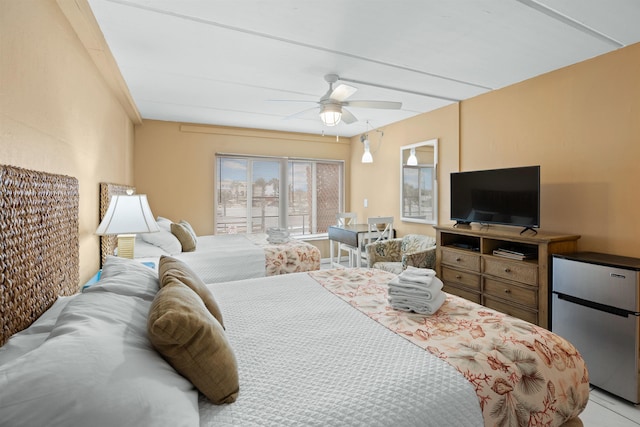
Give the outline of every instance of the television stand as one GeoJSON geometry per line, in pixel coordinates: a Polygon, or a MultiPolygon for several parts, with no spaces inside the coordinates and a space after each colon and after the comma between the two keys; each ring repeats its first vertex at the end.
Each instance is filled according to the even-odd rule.
{"type": "Polygon", "coordinates": [[[527,230],[531,230],[534,234],[535,235],[539,234],[538,233],[537,230],[533,229],[535,228],[530,227],[526,227],[520,232],[520,236],[521,235],[527,231],[527,230]]]}
{"type": "Polygon", "coordinates": [[[580,236],[576,235],[539,231],[534,235],[528,233],[524,236],[517,227],[492,226],[487,229],[474,224],[467,228],[459,228],[451,225],[436,226],[436,271],[438,277],[444,282],[444,291],[533,323],[545,328],[549,328],[550,254],[574,252],[577,250],[577,242],[580,236]],[[502,254],[515,247],[523,255],[510,257],[502,254]]]}

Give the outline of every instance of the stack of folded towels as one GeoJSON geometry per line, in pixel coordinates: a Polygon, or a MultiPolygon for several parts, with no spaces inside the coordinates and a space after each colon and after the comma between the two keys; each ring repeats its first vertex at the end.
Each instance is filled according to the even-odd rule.
{"type": "Polygon", "coordinates": [[[277,244],[287,242],[289,239],[289,232],[284,228],[277,228],[267,228],[267,241],[272,244],[277,244]]]}
{"type": "Polygon", "coordinates": [[[412,311],[417,313],[430,315],[434,313],[439,309],[446,299],[446,295],[442,290],[443,285],[442,281],[435,276],[435,271],[431,269],[425,269],[408,266],[406,270],[389,282],[388,287],[388,299],[392,308],[404,311],[412,311]]]}

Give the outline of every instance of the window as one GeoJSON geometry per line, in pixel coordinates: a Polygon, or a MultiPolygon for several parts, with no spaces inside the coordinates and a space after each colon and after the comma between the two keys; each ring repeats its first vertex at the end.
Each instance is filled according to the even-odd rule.
{"type": "Polygon", "coordinates": [[[335,224],[335,215],[343,209],[343,177],[344,163],[339,161],[231,155],[216,155],[217,172],[216,177],[216,234],[227,234],[251,232],[266,232],[267,228],[274,227],[287,228],[292,235],[309,235],[326,233],[329,226],[335,224]]]}

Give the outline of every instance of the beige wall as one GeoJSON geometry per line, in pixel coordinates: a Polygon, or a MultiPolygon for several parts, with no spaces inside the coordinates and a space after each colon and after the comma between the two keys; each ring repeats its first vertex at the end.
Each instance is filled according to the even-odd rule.
{"type": "MultiPolygon", "coordinates": [[[[502,89],[460,103],[459,118],[455,108],[448,107],[387,127],[381,151],[372,165],[361,165],[362,144],[353,142],[351,204],[363,216],[394,214],[398,218],[398,146],[431,138],[440,138],[439,192],[440,196],[439,223],[449,223],[449,173],[457,168],[458,150],[452,147],[459,143],[459,170],[469,170],[541,164],[541,229],[581,235],[579,250],[596,251],[640,257],[640,200],[637,188],[640,180],[640,43],[626,48],[502,89]],[[369,198],[369,209],[362,209],[363,197],[369,198]]],[[[403,234],[417,230],[432,234],[430,227],[396,222],[396,228],[403,234]]]]}
{"type": "MultiPolygon", "coordinates": [[[[148,120],[144,120],[142,125],[135,127],[135,180],[138,192],[147,194],[153,213],[177,221],[184,219],[190,222],[198,234],[214,234],[214,197],[215,153],[251,154],[345,160],[350,156],[349,139],[336,141],[336,137],[220,127],[148,120]]],[[[349,166],[345,162],[345,176],[348,190],[349,166]]],[[[323,244],[318,244],[323,251],[323,244]]],[[[348,203],[348,194],[345,199],[348,203]]]]}
{"type": "Polygon", "coordinates": [[[459,152],[459,104],[454,104],[435,111],[381,128],[384,133],[380,144],[380,133],[373,131],[368,132],[374,162],[370,164],[361,164],[363,145],[358,137],[352,138],[351,179],[351,210],[358,213],[359,222],[365,222],[368,217],[379,216],[393,216],[396,233],[400,236],[412,233],[435,235],[435,231],[431,225],[400,221],[400,150],[401,146],[438,138],[438,169],[437,173],[439,198],[438,215],[440,219],[449,217],[449,192],[443,181],[448,179],[449,172],[457,171],[459,152]],[[368,208],[364,207],[364,198],[368,200],[368,208]]]}
{"type": "Polygon", "coordinates": [[[80,278],[82,284],[99,269],[99,241],[94,232],[98,224],[99,181],[133,183],[133,124],[105,83],[103,78],[55,1],[41,0],[37,1],[0,1],[0,163],[31,169],[72,176],[79,180],[80,198],[80,278]]]}
{"type": "MultiPolygon", "coordinates": [[[[370,132],[374,164],[361,165],[362,145],[358,137],[336,141],[335,137],[288,133],[144,120],[142,125],[135,127],[135,181],[138,192],[147,194],[154,215],[164,216],[175,221],[185,219],[191,223],[198,234],[214,234],[214,195],[215,153],[251,154],[345,160],[346,209],[357,212],[362,222],[367,216],[392,215],[399,219],[400,157],[400,146],[439,137],[440,175],[458,167],[458,104],[435,111],[429,118],[422,117],[385,127],[381,145],[378,132],[370,132]],[[362,208],[365,196],[369,199],[369,209],[362,208]]],[[[434,230],[430,225],[397,222],[396,229],[399,235],[415,232],[434,235],[434,230]]],[[[439,215],[448,217],[449,194],[443,194],[439,215]]],[[[314,244],[320,248],[324,257],[328,257],[328,243],[315,241],[314,244]]]]}
{"type": "Polygon", "coordinates": [[[541,164],[541,229],[580,234],[579,249],[640,257],[640,200],[637,186],[640,180],[640,43],[614,52],[462,103],[461,114],[461,168],[468,169],[541,164]]]}

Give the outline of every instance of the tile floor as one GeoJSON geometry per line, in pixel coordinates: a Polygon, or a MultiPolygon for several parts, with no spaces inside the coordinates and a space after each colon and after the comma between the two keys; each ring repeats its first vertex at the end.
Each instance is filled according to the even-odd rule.
{"type": "Polygon", "coordinates": [[[580,417],[585,427],[636,427],[640,426],[640,405],[635,405],[596,388],[591,388],[589,403],[580,417]]]}
{"type": "MultiPolygon", "coordinates": [[[[592,388],[590,394],[590,400],[584,412],[580,415],[580,419],[583,421],[584,427],[640,427],[640,405],[636,405],[596,388],[592,388]]],[[[329,268],[329,261],[324,259],[321,265],[321,269],[329,268]]]]}

